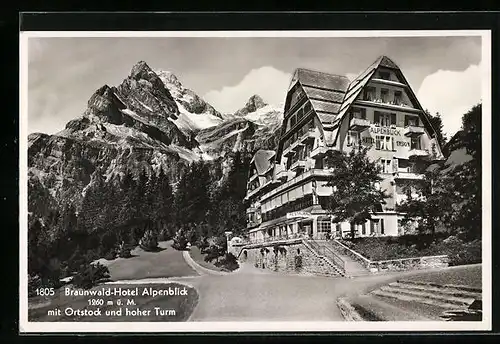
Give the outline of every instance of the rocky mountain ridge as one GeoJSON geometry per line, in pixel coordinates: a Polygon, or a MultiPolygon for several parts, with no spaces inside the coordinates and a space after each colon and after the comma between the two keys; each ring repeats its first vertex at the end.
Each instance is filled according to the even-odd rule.
{"type": "Polygon", "coordinates": [[[28,136],[29,211],[37,216],[43,217],[50,208],[54,209],[69,203],[78,207],[89,188],[100,177],[111,183],[122,180],[127,173],[137,176],[143,171],[148,174],[157,173],[161,168],[175,185],[189,163],[202,159],[219,165],[215,170],[224,164],[223,160],[232,152],[238,151],[250,154],[260,148],[270,149],[276,145],[282,115],[279,110],[268,105],[258,96],[252,96],[244,107],[228,119],[195,93],[184,87],[174,74],[164,71],[154,71],[142,60],[132,67],[130,74],[117,87],[105,85],[98,89],[89,99],[87,108],[81,116],[68,122],[63,130],[53,135],[34,133],[28,136]]]}

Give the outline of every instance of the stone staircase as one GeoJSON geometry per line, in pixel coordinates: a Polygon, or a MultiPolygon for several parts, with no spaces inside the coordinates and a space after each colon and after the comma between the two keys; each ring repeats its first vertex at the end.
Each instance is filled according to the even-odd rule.
{"type": "Polygon", "coordinates": [[[327,252],[326,256],[330,255],[334,257],[336,265],[342,265],[341,267],[344,272],[346,277],[355,277],[369,275],[370,271],[361,264],[337,249],[335,245],[331,242],[326,240],[313,240],[318,248],[319,248],[320,252],[327,252]]]}

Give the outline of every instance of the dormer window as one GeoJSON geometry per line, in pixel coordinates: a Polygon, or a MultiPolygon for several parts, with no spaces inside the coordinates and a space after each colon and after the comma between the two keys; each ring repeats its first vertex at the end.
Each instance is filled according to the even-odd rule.
{"type": "Polygon", "coordinates": [[[380,71],[379,74],[380,79],[389,80],[390,80],[390,73],[386,71],[380,71]]]}

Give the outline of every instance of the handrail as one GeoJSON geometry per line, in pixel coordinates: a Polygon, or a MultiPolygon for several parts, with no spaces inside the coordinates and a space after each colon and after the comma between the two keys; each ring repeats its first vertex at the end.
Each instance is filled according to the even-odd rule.
{"type": "Polygon", "coordinates": [[[372,263],[372,261],[371,261],[357,252],[349,248],[340,242],[336,239],[333,239],[335,240],[331,241],[341,247],[339,248],[345,252],[347,252],[346,255],[349,256],[355,260],[358,260],[364,266],[369,269],[372,263]]]}
{"type": "Polygon", "coordinates": [[[344,273],[345,273],[345,261],[329,248],[320,244],[316,240],[311,238],[308,241],[317,251],[319,253],[326,257],[331,259],[337,266],[341,268],[344,273]]]}

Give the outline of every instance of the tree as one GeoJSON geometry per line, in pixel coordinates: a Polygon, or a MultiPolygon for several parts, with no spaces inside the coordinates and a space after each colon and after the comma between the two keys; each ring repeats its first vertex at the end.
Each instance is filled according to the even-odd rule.
{"type": "Polygon", "coordinates": [[[473,240],[479,238],[481,234],[481,216],[482,212],[481,205],[481,131],[481,104],[477,104],[462,117],[462,129],[453,137],[451,150],[460,150],[465,149],[472,159],[464,162],[447,161],[426,172],[423,186],[417,197],[410,197],[398,207],[398,210],[405,213],[403,224],[412,221],[417,223],[419,232],[434,234],[437,227],[446,228],[451,235],[460,234],[465,240],[473,240]]]}
{"type": "Polygon", "coordinates": [[[327,204],[327,208],[329,212],[333,217],[335,222],[341,222],[348,221],[351,225],[351,238],[354,238],[355,232],[354,225],[362,224],[371,218],[371,213],[377,211],[389,196],[377,186],[382,180],[379,174],[379,168],[376,162],[370,160],[366,153],[368,148],[359,146],[348,153],[344,152],[335,152],[327,158],[327,165],[333,167],[332,174],[327,184],[334,189],[327,204]]]}
{"type": "Polygon", "coordinates": [[[432,115],[427,109],[426,113],[432,126],[435,130],[436,132],[436,136],[438,143],[440,147],[444,147],[447,141],[446,135],[443,132],[443,125],[442,118],[439,112],[436,113],[436,115],[432,115]]]}
{"type": "Polygon", "coordinates": [[[406,198],[398,207],[398,211],[405,214],[402,220],[403,225],[410,223],[415,223],[419,234],[430,234],[434,236],[438,227],[443,227],[443,221],[446,212],[450,206],[450,201],[448,189],[443,186],[441,176],[438,169],[428,170],[424,175],[424,179],[418,189],[414,192],[408,191],[406,198]]]}

